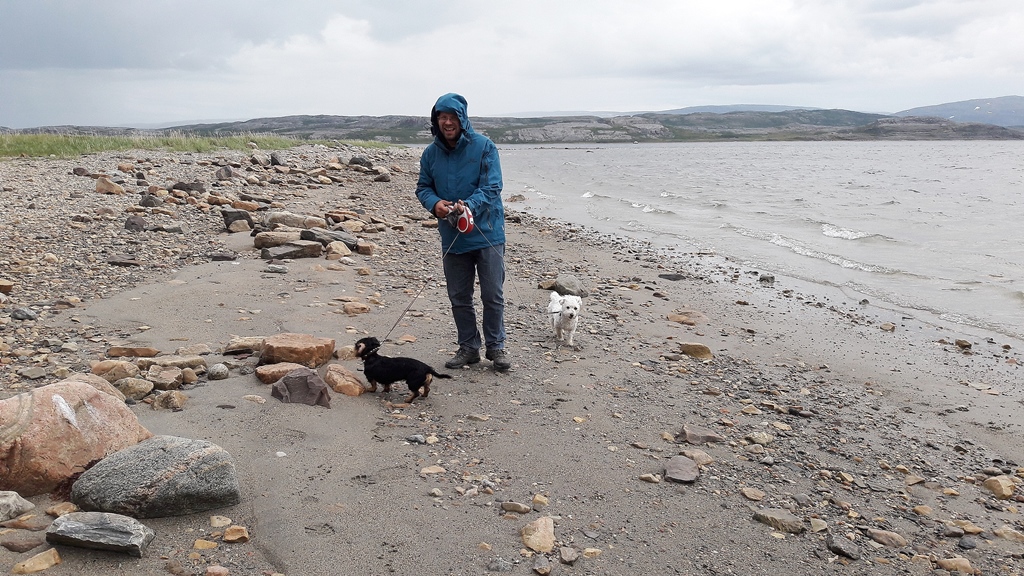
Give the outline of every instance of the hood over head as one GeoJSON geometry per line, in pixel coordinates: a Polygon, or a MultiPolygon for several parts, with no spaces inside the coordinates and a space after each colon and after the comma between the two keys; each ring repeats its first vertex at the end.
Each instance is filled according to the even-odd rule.
{"type": "Polygon", "coordinates": [[[467,100],[462,96],[455,93],[449,93],[439,97],[431,111],[430,121],[431,123],[431,134],[435,137],[439,137],[441,133],[438,124],[437,117],[439,112],[447,112],[456,114],[459,120],[463,132],[470,134],[474,133],[467,112],[467,100]]]}

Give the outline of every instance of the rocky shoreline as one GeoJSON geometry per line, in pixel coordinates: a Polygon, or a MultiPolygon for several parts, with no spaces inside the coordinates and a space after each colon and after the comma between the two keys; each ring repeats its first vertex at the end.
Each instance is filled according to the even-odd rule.
{"type": "MultiPolygon", "coordinates": [[[[327,574],[341,562],[356,573],[478,573],[489,571],[548,574],[697,573],[1020,574],[1024,570],[1023,469],[1019,457],[1021,430],[1011,424],[1022,393],[1015,347],[946,333],[944,341],[906,319],[886,317],[883,311],[850,313],[844,304],[702,255],[653,253],[641,243],[596,234],[532,216],[509,198],[508,317],[513,369],[505,376],[481,366],[460,371],[429,399],[410,406],[398,404],[403,393],[334,397],[331,409],[280,403],[255,376],[259,354],[243,358],[225,352],[233,339],[295,332],[333,339],[339,352],[361,335],[391,336],[385,354],[414,356],[438,367],[455,348],[438,262],[436,233],[413,197],[417,156],[411,150],[308,146],[275,153],[172,154],[150,151],[96,154],[77,159],[12,159],[1,162],[0,277],[0,401],[93,368],[117,346],[153,347],[161,356],[206,347],[206,363],[229,366],[228,378],[215,381],[201,370],[178,389],[185,398],[172,410],[156,410],[144,399],[131,408],[152,432],[210,440],[232,453],[241,479],[242,503],[217,512],[250,529],[251,541],[227,544],[203,514],[151,522],[157,537],[141,559],[58,547],[65,560],[45,573],[206,574],[214,566],[236,574],[327,574]],[[246,211],[261,230],[269,213],[353,215],[340,230],[356,239],[355,253],[267,254],[241,223],[230,234],[228,211],[246,211]],[[577,349],[557,346],[543,318],[547,282],[571,274],[587,288],[577,349]],[[830,357],[801,346],[796,330],[837,343],[830,357]],[[939,374],[953,381],[933,398],[918,398],[912,388],[943,385],[939,374]],[[980,411],[997,427],[956,421],[980,411]],[[688,356],[683,343],[704,343],[703,357],[688,356]],[[999,374],[1002,385],[983,384],[977,374],[999,374]],[[876,342],[892,333],[903,346],[876,342]]],[[[8,568],[45,548],[16,552],[0,548],[0,561],[8,568]]],[[[331,361],[358,373],[359,364],[342,356],[331,361]]]]}

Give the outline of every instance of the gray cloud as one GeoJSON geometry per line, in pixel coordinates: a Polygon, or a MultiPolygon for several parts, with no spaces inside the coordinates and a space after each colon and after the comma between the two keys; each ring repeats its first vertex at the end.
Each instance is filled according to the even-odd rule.
{"type": "Polygon", "coordinates": [[[138,125],[147,123],[247,118],[293,114],[425,114],[438,94],[454,90],[468,95],[471,114],[503,114],[531,110],[655,110],[702,104],[756,103],[836,107],[870,111],[892,111],[946,101],[1014,94],[1024,83],[1024,8],[1015,0],[876,0],[842,1],[798,0],[641,1],[626,3],[611,0],[513,1],[424,3],[416,0],[385,2],[368,0],[271,2],[267,0],[30,1],[0,0],[0,125],[19,127],[58,124],[138,125]]]}

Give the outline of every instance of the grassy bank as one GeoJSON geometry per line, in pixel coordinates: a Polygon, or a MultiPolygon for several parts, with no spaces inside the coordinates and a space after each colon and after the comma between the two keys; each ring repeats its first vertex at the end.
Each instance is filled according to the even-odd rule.
{"type": "Polygon", "coordinates": [[[161,135],[135,135],[117,136],[50,134],[0,134],[0,157],[60,157],[65,158],[106,151],[129,150],[165,150],[173,152],[213,152],[219,150],[251,150],[250,143],[255,143],[260,149],[273,150],[286,149],[305,144],[322,144],[328,146],[344,144],[373,148],[386,147],[386,143],[368,141],[308,140],[262,134],[215,137],[206,137],[181,134],[161,135]]]}

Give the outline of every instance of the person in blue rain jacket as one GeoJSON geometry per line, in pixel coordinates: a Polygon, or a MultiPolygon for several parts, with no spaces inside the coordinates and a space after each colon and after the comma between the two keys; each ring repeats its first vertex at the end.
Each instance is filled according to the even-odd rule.
{"type": "Polygon", "coordinates": [[[479,362],[481,345],[486,348],[485,356],[497,371],[507,371],[511,365],[505,346],[506,342],[503,286],[505,277],[504,256],[505,246],[504,209],[501,197],[502,179],[498,150],[489,138],[474,131],[468,116],[466,98],[450,92],[440,97],[431,110],[431,132],[435,140],[422,152],[416,194],[422,205],[438,219],[444,273],[457,331],[459,350],[445,365],[452,369],[479,362]],[[450,214],[462,215],[467,209],[473,218],[473,229],[462,233],[448,218],[450,214]],[[483,310],[482,325],[478,328],[474,304],[474,287],[478,277],[483,310]]]}

